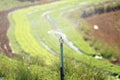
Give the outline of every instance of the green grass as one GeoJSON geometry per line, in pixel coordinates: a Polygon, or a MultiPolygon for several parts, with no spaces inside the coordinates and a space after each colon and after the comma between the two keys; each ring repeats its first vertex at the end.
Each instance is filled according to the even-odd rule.
{"type": "MultiPolygon", "coordinates": [[[[0,54],[0,61],[1,59],[0,65],[1,63],[0,68],[0,77],[1,77],[5,80],[32,80],[30,79],[35,80],[41,80],[39,79],[46,80],[44,79],[48,80],[52,80],[51,78],[53,78],[53,80],[54,80],[58,79],[59,76],[58,75],[57,71],[52,71],[51,73],[52,66],[48,66],[44,64],[44,62],[39,59],[36,58],[38,57],[33,58],[32,57],[29,61],[24,59],[19,59],[19,61],[14,59],[12,59],[0,54]]],[[[54,70],[56,70],[55,68],[54,70]]]]}
{"type": "MultiPolygon", "coordinates": [[[[75,0],[77,1],[70,0],[72,1],[66,1],[58,2],[55,4],[47,4],[39,6],[32,7],[15,12],[9,16],[12,23],[11,28],[13,29],[10,29],[11,35],[9,32],[9,36],[11,41],[13,45],[12,45],[14,49],[20,53],[22,51],[17,50],[18,48],[14,47],[18,45],[19,45],[21,50],[22,50],[26,53],[31,56],[37,56],[41,59],[43,60],[40,60],[44,62],[47,64],[53,64],[59,62],[58,57],[55,56],[49,53],[40,43],[40,41],[42,41],[46,44],[47,44],[49,48],[50,48],[54,51],[59,55],[59,46],[58,37],[55,36],[57,35],[52,34],[48,34],[48,31],[51,30],[55,29],[45,18],[41,16],[45,11],[52,10],[56,10],[49,15],[56,21],[56,22],[60,27],[61,30],[67,35],[68,39],[72,41],[78,48],[84,52],[85,53],[81,55],[76,52],[69,47],[68,45],[64,44],[64,51],[65,57],[67,57],[73,60],[84,63],[85,64],[90,65],[93,67],[107,71],[112,73],[116,73],[120,74],[120,67],[118,66],[116,66],[110,63],[106,60],[98,60],[88,55],[98,54],[89,46],[89,44],[85,42],[79,34],[74,28],[72,24],[65,19],[60,16],[60,12],[63,12],[67,10],[68,9],[79,7],[80,7],[84,6],[78,2],[80,1],[75,0]],[[68,6],[68,8],[64,10],[60,10],[61,7],[65,7],[63,6],[68,6]],[[32,11],[37,10],[39,11],[31,14],[28,14],[32,11]],[[17,40],[18,44],[16,45],[15,46],[17,40]],[[77,4],[79,6],[76,6],[77,4]],[[10,38],[13,37],[15,38],[10,38]],[[71,5],[72,3],[73,5],[71,5]],[[74,5],[75,3],[76,5],[74,5]],[[13,40],[14,39],[16,40],[13,40]]],[[[92,1],[88,4],[93,4],[95,0],[93,1],[92,1]]],[[[73,80],[73,78],[75,79],[75,77],[68,80],[73,80]]],[[[101,0],[99,0],[95,2],[99,2],[101,0]]],[[[46,78],[49,77],[48,75],[46,78]]],[[[88,5],[87,3],[86,5],[88,5]]]]}
{"type": "Polygon", "coordinates": [[[22,16],[18,13],[18,15],[16,12],[16,14],[11,17],[16,21],[17,21],[15,26],[16,26],[15,33],[16,39],[19,43],[22,49],[23,50],[28,54],[31,56],[36,56],[37,55],[41,57],[42,59],[47,61],[48,58],[48,63],[53,59],[54,61],[55,57],[53,56],[41,46],[39,44],[30,33],[30,30],[28,21],[26,17],[24,16],[22,16]],[[15,16],[21,16],[20,18],[19,19],[15,16]],[[23,22],[24,21],[24,23],[20,23],[23,22]]]}
{"type": "MultiPolygon", "coordinates": [[[[0,65],[1,63],[0,68],[0,77],[1,77],[5,80],[60,80],[60,75],[59,70],[60,66],[59,63],[55,63],[52,65],[48,65],[50,66],[44,65],[46,64],[43,65],[44,62],[40,61],[39,58],[35,57],[36,58],[31,58],[29,61],[25,59],[21,59],[18,61],[14,59],[11,59],[5,56],[0,54],[0,61],[1,59],[0,65]],[[11,74],[8,74],[9,73],[11,74]]],[[[93,67],[86,65],[82,65],[76,62],[75,62],[68,58],[66,58],[65,63],[65,79],[70,80],[85,80],[89,79],[96,80],[116,80],[113,77],[109,76],[106,75],[101,69],[97,69],[93,67]],[[69,64],[69,63],[73,63],[74,64],[69,64]]]]}
{"type": "Polygon", "coordinates": [[[0,0],[0,11],[5,10],[11,9],[11,8],[20,6],[28,4],[28,2],[21,2],[17,0],[8,0],[10,1],[6,0],[0,0]]]}

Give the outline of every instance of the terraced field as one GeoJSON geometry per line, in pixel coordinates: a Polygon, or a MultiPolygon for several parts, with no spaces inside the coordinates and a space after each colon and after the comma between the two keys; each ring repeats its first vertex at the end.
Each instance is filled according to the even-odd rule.
{"type": "MultiPolygon", "coordinates": [[[[17,10],[9,13],[8,18],[10,23],[10,27],[7,34],[9,38],[10,42],[9,45],[12,49],[11,48],[11,53],[17,53],[18,56],[17,59],[11,59],[7,57],[0,54],[0,61],[1,59],[0,66],[0,78],[2,77],[3,79],[8,80],[59,80],[59,76],[60,72],[59,73],[60,63],[60,56],[59,39],[61,35],[64,40],[64,46],[65,68],[65,79],[68,80],[86,80],[90,79],[95,80],[116,80],[116,78],[111,76],[112,75],[119,77],[120,77],[120,67],[111,63],[107,60],[103,58],[102,59],[101,53],[96,52],[89,44],[88,42],[84,41],[84,40],[81,34],[75,29],[73,24],[67,20],[64,16],[67,13],[71,13],[72,11],[81,9],[86,6],[95,4],[101,2],[101,0],[85,0],[87,1],[81,0],[65,0],[63,1],[59,1],[42,5],[38,5],[29,7],[28,8],[20,9],[17,10]],[[95,58],[97,57],[101,57],[99,59],[95,58]],[[12,74],[7,74],[10,73],[12,74]]],[[[2,6],[4,7],[1,9],[5,9],[9,6],[10,8],[14,5],[6,5],[6,7],[2,6]]],[[[4,2],[7,3],[7,0],[4,2]]],[[[14,2],[18,3],[18,1],[14,2]]],[[[103,0],[106,1],[108,0],[103,0]]],[[[0,50],[1,52],[1,47],[0,50]]]]}
{"type": "Polygon", "coordinates": [[[65,12],[69,12],[75,9],[85,7],[83,6],[91,5],[95,3],[102,1],[100,0],[96,0],[88,1],[90,0],[85,1],[81,0],[82,1],[72,0],[66,0],[64,1],[56,2],[48,4],[37,6],[35,6],[19,10],[13,12],[9,14],[9,20],[11,25],[8,33],[12,48],[16,53],[24,55],[28,57],[29,56],[37,56],[48,65],[59,62],[59,57],[60,53],[59,48],[59,37],[62,36],[64,40],[64,56],[82,63],[93,66],[100,69],[107,71],[111,73],[115,73],[120,75],[120,67],[112,64],[108,62],[108,61],[104,59],[100,60],[94,58],[93,55],[99,55],[100,57],[100,53],[98,53],[92,48],[91,48],[87,42],[85,42],[81,35],[77,32],[71,23],[62,16],[65,12]]]}

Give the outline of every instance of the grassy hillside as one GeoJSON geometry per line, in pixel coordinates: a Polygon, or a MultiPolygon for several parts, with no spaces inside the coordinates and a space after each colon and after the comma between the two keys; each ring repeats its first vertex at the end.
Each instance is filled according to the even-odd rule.
{"type": "MultiPolygon", "coordinates": [[[[12,59],[11,59],[0,54],[0,61],[1,59],[0,65],[1,63],[0,70],[0,77],[1,77],[5,80],[60,80],[59,71],[60,66],[59,63],[54,63],[54,64],[50,66],[51,65],[46,65],[42,62],[38,59],[40,58],[32,58],[31,56],[31,60],[28,60],[23,58],[18,60],[12,59]],[[9,73],[11,74],[8,74],[9,73]]],[[[70,80],[86,80],[88,79],[97,80],[95,79],[100,80],[114,80],[114,78],[109,76],[105,76],[107,75],[100,69],[96,69],[88,65],[89,66],[85,65],[81,65],[75,62],[70,60],[71,59],[66,59],[65,64],[65,79],[70,80]],[[69,63],[73,63],[74,64],[69,64],[69,63]]]]}
{"type": "Polygon", "coordinates": [[[106,59],[98,60],[91,56],[96,55],[101,55],[95,51],[92,47],[90,47],[88,43],[84,41],[84,40],[74,28],[72,24],[60,15],[65,12],[75,8],[81,8],[84,6],[90,5],[102,1],[100,0],[94,0],[90,1],[88,0],[84,2],[84,0],[79,1],[77,0],[64,0],[66,1],[62,1],[49,4],[35,6],[20,10],[10,13],[8,17],[11,25],[8,34],[10,41],[13,44],[11,45],[13,49],[18,55],[22,55],[24,57],[17,60],[11,59],[12,63],[10,62],[11,64],[10,75],[6,75],[9,68],[7,67],[9,62],[9,58],[5,57],[6,56],[1,55],[0,59],[2,60],[8,61],[3,63],[5,63],[4,65],[1,61],[2,67],[6,67],[8,68],[6,69],[0,69],[2,73],[1,72],[1,77],[6,78],[4,79],[19,80],[58,80],[60,79],[59,75],[60,61],[59,57],[60,53],[59,48],[59,36],[60,35],[54,34],[58,32],[64,34],[65,39],[64,46],[65,66],[65,79],[68,80],[86,80],[90,79],[95,80],[115,80],[111,76],[107,76],[113,73],[115,73],[120,74],[120,67],[109,63],[106,59]],[[83,53],[81,54],[74,49],[69,45],[68,41],[72,42],[73,46],[79,48],[77,49],[83,53]],[[11,75],[15,75],[12,78],[11,75]],[[15,67],[13,69],[12,66],[13,66],[15,67]],[[106,73],[107,71],[107,75],[106,77],[106,73]],[[55,54],[52,53],[54,52],[55,54]],[[68,63],[73,63],[71,64],[68,63]]]}

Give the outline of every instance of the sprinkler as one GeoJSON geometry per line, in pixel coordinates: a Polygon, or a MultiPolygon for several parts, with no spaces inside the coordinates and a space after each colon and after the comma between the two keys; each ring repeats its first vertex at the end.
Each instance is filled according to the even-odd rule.
{"type": "Polygon", "coordinates": [[[64,61],[63,48],[63,43],[64,41],[62,37],[60,37],[59,42],[60,42],[60,46],[61,58],[61,63],[62,67],[60,68],[60,72],[61,80],[64,80],[64,75],[65,77],[64,72],[64,61]]]}

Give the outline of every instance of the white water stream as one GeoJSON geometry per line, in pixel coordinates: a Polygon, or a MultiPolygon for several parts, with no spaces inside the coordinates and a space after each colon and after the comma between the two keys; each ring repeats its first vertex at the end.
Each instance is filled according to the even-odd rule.
{"type": "Polygon", "coordinates": [[[78,53],[82,54],[82,53],[71,41],[67,39],[67,37],[60,29],[58,25],[48,14],[52,12],[53,11],[48,11],[42,14],[44,14],[44,18],[45,16],[46,18],[55,28],[55,30],[51,30],[47,32],[50,34],[53,34],[58,35],[58,36],[63,38],[64,42],[71,48],[78,53]]]}
{"type": "Polygon", "coordinates": [[[78,53],[82,54],[82,52],[69,40],[67,38],[65,34],[56,30],[57,31],[53,30],[48,31],[49,34],[53,34],[58,35],[58,36],[63,38],[64,42],[71,48],[78,53]]]}

